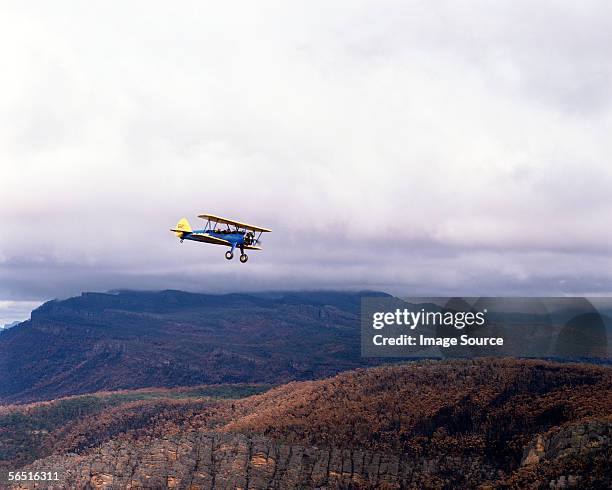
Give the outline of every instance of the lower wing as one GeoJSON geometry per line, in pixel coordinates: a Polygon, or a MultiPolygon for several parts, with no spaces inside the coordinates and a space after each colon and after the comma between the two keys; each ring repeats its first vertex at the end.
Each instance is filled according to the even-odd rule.
{"type": "Polygon", "coordinates": [[[208,235],[202,234],[190,234],[189,237],[191,239],[207,243],[223,245],[229,246],[233,245],[229,241],[208,235]]]}
{"type": "MultiPolygon", "coordinates": [[[[232,247],[232,243],[226,240],[205,234],[193,234],[193,233],[189,235],[189,238],[195,240],[207,243],[223,245],[232,247]]],[[[243,248],[247,250],[261,250],[261,247],[256,246],[252,245],[244,245],[243,248]]],[[[237,247],[239,248],[239,244],[237,247]]]]}

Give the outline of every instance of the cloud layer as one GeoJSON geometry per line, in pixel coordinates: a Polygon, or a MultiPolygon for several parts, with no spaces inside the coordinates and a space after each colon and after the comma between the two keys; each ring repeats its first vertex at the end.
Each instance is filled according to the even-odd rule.
{"type": "Polygon", "coordinates": [[[378,1],[334,2],[181,3],[180,9],[163,2],[104,2],[95,5],[61,1],[30,7],[16,2],[0,14],[0,52],[4,67],[0,85],[0,226],[0,300],[34,300],[114,288],[173,288],[213,291],[295,288],[380,288],[404,294],[611,294],[611,166],[612,9],[607,2],[382,2],[378,1]],[[273,228],[261,253],[253,253],[247,266],[223,260],[221,248],[177,243],[168,230],[184,215],[194,222],[200,212],[210,212],[273,228]]]}

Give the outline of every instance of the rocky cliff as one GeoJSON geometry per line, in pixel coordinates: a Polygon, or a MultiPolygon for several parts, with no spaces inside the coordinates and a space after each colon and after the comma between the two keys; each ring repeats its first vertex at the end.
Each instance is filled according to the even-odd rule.
{"type": "Polygon", "coordinates": [[[411,458],[404,455],[377,453],[372,451],[309,447],[278,443],[264,437],[250,437],[245,435],[209,432],[189,432],[167,438],[145,441],[129,446],[116,442],[108,443],[86,456],[51,457],[37,462],[29,468],[36,472],[52,467],[61,468],[62,483],[50,488],[99,488],[103,489],[168,488],[203,489],[258,489],[351,488],[440,488],[445,482],[444,473],[454,473],[463,477],[454,479],[455,483],[493,478],[495,470],[480,458],[411,458]]]}

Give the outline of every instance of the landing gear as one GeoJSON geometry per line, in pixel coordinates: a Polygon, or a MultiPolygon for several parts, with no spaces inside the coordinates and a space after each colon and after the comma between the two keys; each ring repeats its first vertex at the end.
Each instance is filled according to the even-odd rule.
{"type": "Polygon", "coordinates": [[[228,251],[225,253],[225,257],[227,260],[231,260],[233,257],[233,253],[232,251],[228,251]]]}
{"type": "Polygon", "coordinates": [[[181,237],[180,242],[181,243],[183,243],[183,239],[181,237]]]}
{"type": "Polygon", "coordinates": [[[240,257],[240,262],[242,263],[246,263],[248,259],[248,257],[244,252],[244,245],[242,244],[239,246],[241,254],[240,257]]]}

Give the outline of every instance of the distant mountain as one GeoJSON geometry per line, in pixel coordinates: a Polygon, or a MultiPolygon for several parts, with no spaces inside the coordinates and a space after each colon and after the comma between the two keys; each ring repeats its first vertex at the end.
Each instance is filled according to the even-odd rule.
{"type": "Polygon", "coordinates": [[[6,330],[18,325],[22,322],[20,321],[16,321],[0,326],[0,331],[2,330],[6,330]]]}
{"type": "Polygon", "coordinates": [[[37,404],[0,407],[0,470],[59,471],[62,488],[174,488],[391,489],[414,488],[440,489],[463,488],[611,488],[612,432],[612,369],[603,367],[535,361],[487,359],[483,360],[425,361],[355,370],[322,380],[291,383],[268,390],[262,385],[207,386],[169,390],[143,390],[80,396],[37,404]]]}
{"type": "Polygon", "coordinates": [[[237,383],[241,382],[278,383],[331,376],[341,371],[375,363],[360,357],[359,313],[361,297],[385,293],[307,292],[290,293],[209,295],[172,291],[150,292],[119,291],[111,293],[86,293],[68,300],[47,302],[32,312],[31,319],[0,334],[0,372],[12,374],[0,382],[0,403],[34,401],[103,390],[128,389],[156,386],[162,387],[189,386],[210,383],[237,383]]]}

